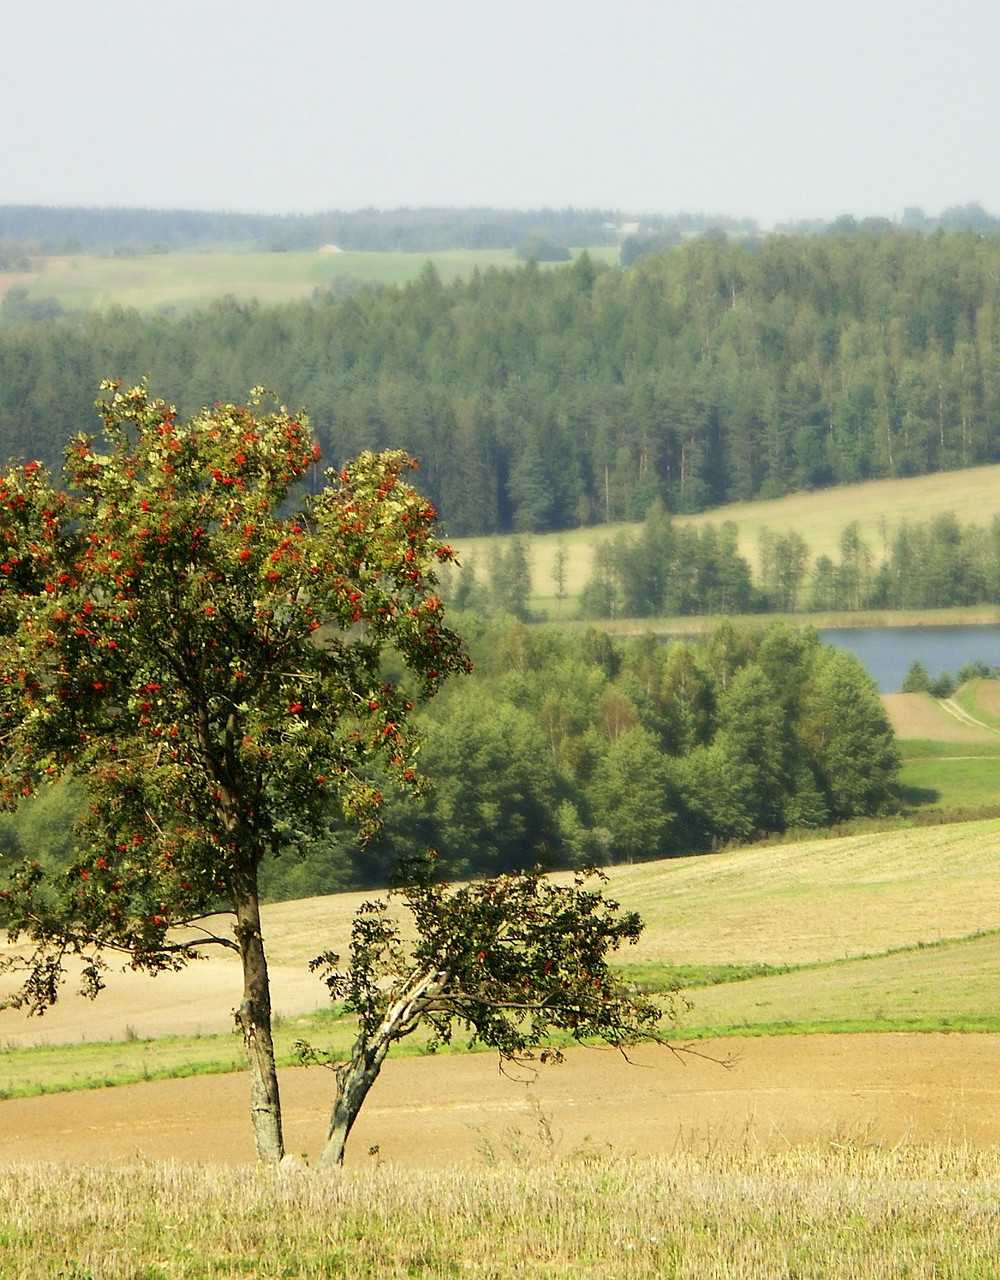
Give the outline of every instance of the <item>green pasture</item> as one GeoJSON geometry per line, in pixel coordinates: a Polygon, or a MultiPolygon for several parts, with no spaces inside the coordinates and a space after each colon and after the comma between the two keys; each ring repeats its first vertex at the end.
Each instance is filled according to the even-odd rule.
{"type": "MultiPolygon", "coordinates": [[[[229,251],[152,254],[123,257],[79,255],[38,259],[38,269],[29,274],[0,274],[0,296],[11,286],[25,287],[32,299],[53,298],[67,310],[80,311],[117,305],[144,310],[188,310],[224,296],[273,304],[308,297],[317,289],[327,289],[342,284],[403,285],[417,278],[426,263],[431,261],[445,282],[470,275],[474,269],[509,268],[521,265],[513,250],[455,250],[428,253],[392,252],[301,252],[273,253],[229,251]]],[[[611,263],[617,260],[617,248],[597,247],[586,249],[595,259],[611,263]]]]}
{"type": "Polygon", "coordinates": [[[937,809],[949,812],[994,808],[1000,812],[1000,751],[991,755],[973,756],[969,758],[916,758],[904,760],[900,775],[904,803],[921,808],[937,809]]]}
{"type": "Polygon", "coordinates": [[[953,813],[994,810],[1000,814],[1000,734],[993,731],[1000,719],[991,708],[997,704],[1000,686],[998,681],[976,679],[961,686],[952,697],[978,724],[963,723],[948,711],[942,701],[924,693],[884,695],[883,702],[896,733],[903,761],[900,776],[902,802],[908,810],[953,813]]]}

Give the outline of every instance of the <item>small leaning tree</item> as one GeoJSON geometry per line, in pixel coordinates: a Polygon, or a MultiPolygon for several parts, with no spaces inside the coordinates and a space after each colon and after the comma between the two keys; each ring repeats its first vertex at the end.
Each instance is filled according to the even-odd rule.
{"type": "Polygon", "coordinates": [[[358,1017],[358,1034],[347,1062],[301,1041],[297,1046],[302,1060],[330,1066],[336,1075],[336,1096],[320,1164],[341,1165],[352,1127],[392,1045],[423,1026],[431,1031],[431,1049],[450,1042],[456,1033],[465,1033],[471,1043],[498,1050],[501,1064],[562,1061],[561,1043],[597,1040],[622,1050],[645,1039],[664,1043],[662,1028],[673,1007],[640,996],[612,972],[607,957],[624,943],[635,943],[644,927],[637,913],[627,913],[601,892],[602,874],[594,869],[575,873],[568,884],[553,882],[532,869],[454,888],[435,879],[433,853],[424,861],[403,866],[404,886],[395,892],[405,908],[401,918],[384,899],[364,904],[353,924],[348,967],[339,969],[340,956],[326,952],[311,963],[324,974],[332,996],[358,1017]]]}

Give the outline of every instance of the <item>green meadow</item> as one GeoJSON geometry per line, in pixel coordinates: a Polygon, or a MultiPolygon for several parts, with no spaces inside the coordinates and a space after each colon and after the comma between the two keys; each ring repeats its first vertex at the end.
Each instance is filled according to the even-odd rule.
{"type": "MultiPolygon", "coordinates": [[[[40,259],[35,272],[0,274],[0,296],[12,285],[26,288],[31,299],[54,298],[64,309],[76,311],[121,306],[145,310],[189,310],[224,296],[273,304],[308,297],[316,290],[363,285],[403,285],[417,278],[427,262],[431,262],[445,282],[470,275],[475,269],[510,268],[521,265],[513,250],[455,250],[427,253],[385,252],[184,252],[116,257],[78,255],[40,259]]],[[[611,263],[617,260],[617,248],[597,247],[586,249],[595,259],[611,263]]]]}

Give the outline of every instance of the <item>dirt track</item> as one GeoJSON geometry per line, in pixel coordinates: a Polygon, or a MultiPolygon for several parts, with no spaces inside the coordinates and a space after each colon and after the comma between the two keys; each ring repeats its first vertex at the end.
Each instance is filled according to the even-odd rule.
{"type": "MultiPolygon", "coordinates": [[[[352,1139],[351,1161],[363,1164],[375,1143],[385,1159],[413,1164],[482,1161],[489,1146],[502,1158],[517,1146],[543,1152],[539,1114],[551,1121],[557,1152],[568,1153],[582,1146],[645,1154],[751,1140],[773,1148],[815,1139],[1000,1144],[1000,1035],[897,1034],[739,1039],[699,1045],[701,1052],[736,1058],[730,1069],[692,1057],[681,1063],[662,1050],[643,1049],[633,1067],[607,1050],[573,1050],[564,1066],[544,1068],[533,1084],[514,1083],[498,1075],[495,1056],[485,1054],[396,1060],[387,1064],[352,1139]]],[[[93,1162],[141,1158],[236,1164],[252,1158],[244,1077],[237,1075],[195,1078],[0,1103],[3,1159],[93,1162]]],[[[283,1085],[288,1149],[314,1155],[323,1132],[333,1082],[323,1069],[285,1071],[283,1085]]]]}

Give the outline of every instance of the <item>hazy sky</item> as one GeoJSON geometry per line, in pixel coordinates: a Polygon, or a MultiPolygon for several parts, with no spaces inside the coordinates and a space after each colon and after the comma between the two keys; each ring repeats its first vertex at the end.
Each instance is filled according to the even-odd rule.
{"type": "Polygon", "coordinates": [[[996,0],[757,0],[757,4],[715,0],[510,0],[496,4],[442,0],[6,0],[0,9],[4,64],[0,87],[0,203],[27,202],[212,207],[272,211],[408,204],[595,205],[655,211],[698,210],[754,215],[766,223],[785,217],[897,212],[910,203],[938,209],[975,199],[1000,212],[998,147],[1000,6],[996,0]]]}

